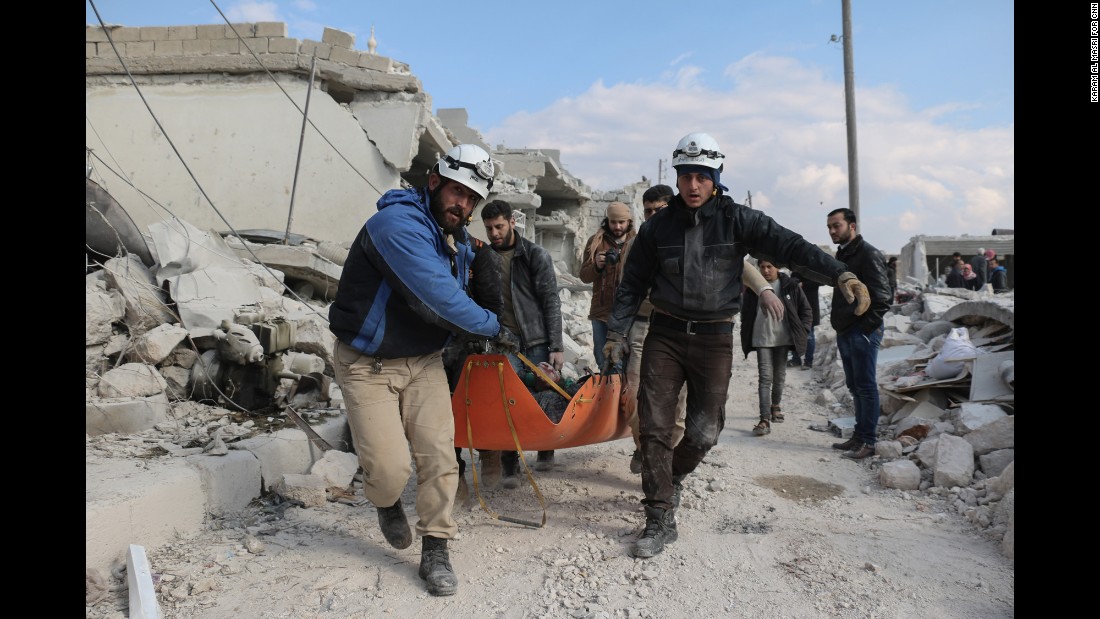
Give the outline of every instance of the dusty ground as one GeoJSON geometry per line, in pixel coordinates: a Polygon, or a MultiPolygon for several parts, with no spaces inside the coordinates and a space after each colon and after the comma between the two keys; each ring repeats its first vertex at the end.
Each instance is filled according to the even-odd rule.
{"type": "MultiPolygon", "coordinates": [[[[461,534],[451,545],[451,560],[461,581],[457,596],[429,597],[417,575],[420,543],[397,551],[382,540],[373,507],[330,502],[321,509],[263,505],[238,520],[220,522],[222,528],[148,553],[165,618],[320,618],[415,617],[480,618],[499,617],[847,617],[998,618],[1014,616],[1014,567],[998,546],[934,495],[883,489],[877,482],[877,463],[847,461],[828,446],[835,437],[808,428],[825,420],[826,410],[811,401],[817,391],[810,373],[791,369],[783,408],[788,419],[763,438],[750,434],[756,417],[755,358],[736,359],[725,428],[719,443],[685,486],[677,541],[652,560],[633,559],[628,550],[643,525],[640,478],[629,473],[630,439],[557,452],[558,469],[535,476],[547,503],[547,525],[538,530],[492,520],[477,504],[455,507],[461,534]]],[[[538,521],[543,515],[531,487],[485,493],[490,507],[501,514],[538,521]]],[[[126,618],[126,591],[117,591],[87,609],[87,618],[126,618]]],[[[404,498],[413,520],[411,485],[404,498]]]]}

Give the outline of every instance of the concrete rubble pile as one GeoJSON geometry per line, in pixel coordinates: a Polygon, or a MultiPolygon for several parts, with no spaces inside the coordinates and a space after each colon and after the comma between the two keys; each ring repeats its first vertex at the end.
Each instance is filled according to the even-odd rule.
{"type": "MultiPolygon", "coordinates": [[[[197,489],[191,494],[178,488],[170,505],[195,500],[190,509],[174,509],[164,522],[142,523],[128,533],[150,544],[169,539],[176,530],[205,525],[206,518],[242,510],[252,500],[270,491],[307,505],[333,498],[349,486],[356,469],[340,390],[333,380],[331,353],[334,341],[327,324],[327,298],[332,296],[347,249],[334,243],[305,240],[295,245],[252,243],[248,239],[203,232],[181,220],[150,227],[157,264],[148,268],[132,253],[109,259],[86,275],[86,445],[88,454],[87,551],[89,566],[106,570],[131,540],[116,539],[92,522],[117,518],[118,500],[133,489],[110,486],[132,476],[108,465],[127,458],[183,462],[198,473],[197,489]],[[289,407],[336,449],[321,454],[287,417],[289,407]],[[233,484],[215,481],[225,468],[235,469],[233,484]],[[180,522],[191,512],[193,522],[180,522]],[[263,264],[250,260],[263,255],[263,264]]],[[[559,272],[566,355],[564,375],[575,377],[594,367],[591,326],[587,316],[592,292],[574,276],[559,272]]]]}
{"type": "MultiPolygon", "coordinates": [[[[882,412],[873,466],[878,467],[880,484],[906,495],[917,492],[946,497],[953,508],[1001,544],[1004,555],[1014,557],[1014,292],[993,295],[988,285],[978,292],[962,289],[909,289],[904,285],[898,290],[913,300],[893,305],[885,318],[885,331],[878,359],[878,379],[882,412]]],[[[814,369],[816,381],[824,386],[817,399],[832,418],[812,428],[847,438],[853,433],[852,397],[847,388],[833,332],[827,319],[832,288],[821,287],[822,324],[817,329],[814,369]]]]}
{"type": "MultiPolygon", "coordinates": [[[[295,245],[267,244],[202,231],[178,220],[150,230],[157,262],[149,268],[132,254],[112,258],[86,276],[87,561],[89,569],[107,571],[117,567],[118,555],[135,539],[152,546],[172,540],[182,531],[203,529],[214,519],[241,511],[256,498],[271,494],[305,505],[358,500],[348,493],[357,469],[339,389],[333,380],[327,307],[348,248],[334,243],[299,239],[295,245]],[[143,459],[147,468],[176,481],[164,483],[166,513],[143,513],[126,532],[112,532],[106,523],[118,518],[126,497],[147,481],[133,480],[133,458],[143,459]],[[286,417],[287,408],[297,412],[334,450],[323,451],[286,417]],[[248,407],[235,406],[226,396],[249,403],[248,407]]],[[[947,497],[958,511],[990,535],[1001,538],[1006,555],[1013,554],[1013,294],[938,289],[918,292],[888,312],[879,369],[882,415],[875,461],[882,486],[906,493],[922,492],[947,497]],[[953,331],[962,328],[976,351],[952,377],[934,378],[926,372],[953,331]]],[[[817,399],[828,422],[813,428],[849,437],[855,424],[833,333],[826,318],[818,329],[814,376],[823,387],[817,399]]],[[[557,272],[565,335],[566,375],[578,376],[593,366],[591,325],[587,318],[591,288],[569,273],[557,272]]],[[[822,287],[822,313],[827,317],[832,289],[822,287]]]]}

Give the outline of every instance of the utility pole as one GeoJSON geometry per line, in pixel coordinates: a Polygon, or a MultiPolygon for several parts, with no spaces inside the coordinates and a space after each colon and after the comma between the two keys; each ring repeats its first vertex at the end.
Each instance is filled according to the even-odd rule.
{"type": "Polygon", "coordinates": [[[851,27],[851,0],[842,0],[843,42],[847,136],[849,188],[849,208],[854,212],[857,223],[862,224],[859,214],[859,190],[855,103],[854,84],[854,68],[851,27]]]}

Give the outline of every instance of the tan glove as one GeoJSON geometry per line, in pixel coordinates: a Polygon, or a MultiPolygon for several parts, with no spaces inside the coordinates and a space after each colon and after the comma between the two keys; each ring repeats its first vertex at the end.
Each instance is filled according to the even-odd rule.
{"type": "Polygon", "coordinates": [[[865,313],[869,308],[871,302],[869,292],[866,286],[851,272],[843,272],[838,277],[838,286],[843,295],[848,303],[856,303],[855,315],[859,316],[865,313]]]}
{"type": "Polygon", "coordinates": [[[605,359],[613,365],[616,364],[622,365],[627,353],[628,348],[623,334],[609,330],[607,337],[607,341],[602,351],[605,359]]]}

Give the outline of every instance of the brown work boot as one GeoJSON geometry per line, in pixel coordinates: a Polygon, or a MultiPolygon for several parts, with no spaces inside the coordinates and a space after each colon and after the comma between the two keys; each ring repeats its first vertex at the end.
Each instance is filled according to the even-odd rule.
{"type": "Polygon", "coordinates": [[[412,535],[406,515],[399,499],[392,507],[376,507],[378,515],[379,524],[386,541],[395,548],[402,549],[409,547],[412,542],[412,535]]]}
{"type": "Polygon", "coordinates": [[[860,444],[858,446],[849,451],[844,452],[841,456],[848,459],[857,460],[861,460],[871,456],[875,455],[875,449],[874,445],[860,444]]]}
{"type": "Polygon", "coordinates": [[[853,436],[846,441],[832,444],[832,448],[846,451],[851,450],[859,446],[860,442],[857,438],[853,436]]]}
{"type": "Polygon", "coordinates": [[[450,563],[447,547],[447,540],[426,535],[422,539],[422,553],[418,573],[420,578],[426,580],[428,592],[434,596],[446,596],[455,594],[457,590],[458,580],[450,563]]]}
{"type": "Polygon", "coordinates": [[[501,452],[493,450],[479,450],[479,481],[486,489],[493,489],[500,483],[502,475],[501,460],[501,452]]]}

